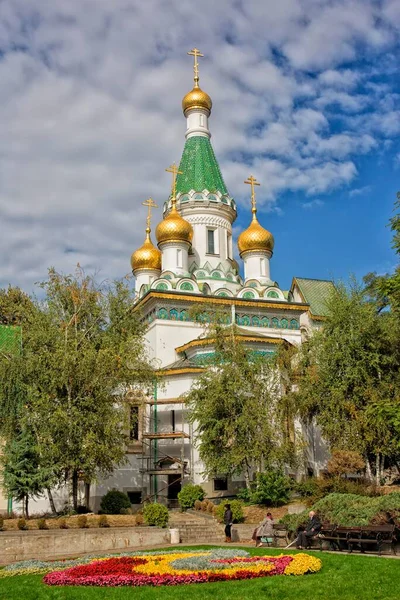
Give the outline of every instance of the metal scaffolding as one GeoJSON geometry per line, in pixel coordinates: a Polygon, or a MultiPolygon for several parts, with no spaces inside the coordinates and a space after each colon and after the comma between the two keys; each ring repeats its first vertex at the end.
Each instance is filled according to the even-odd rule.
{"type": "MultiPolygon", "coordinates": [[[[142,446],[142,451],[140,459],[142,463],[141,469],[142,479],[142,498],[146,501],[157,502],[161,495],[164,499],[171,486],[182,482],[186,478],[190,477],[190,460],[185,460],[185,450],[187,442],[192,436],[184,431],[185,427],[185,404],[183,398],[173,398],[157,399],[157,383],[155,383],[153,397],[145,399],[142,414],[141,438],[142,446]],[[159,416],[167,414],[166,410],[158,411],[160,405],[164,409],[169,406],[181,405],[181,412],[182,416],[181,429],[177,429],[172,422],[171,431],[159,431],[159,416]],[[174,452],[164,452],[160,443],[166,440],[180,440],[179,451],[179,456],[174,452]],[[179,476],[180,477],[160,488],[159,476],[179,476]],[[145,493],[145,483],[144,479],[147,475],[150,489],[145,493]],[[176,463],[177,467],[171,467],[176,463]],[[169,467],[164,463],[169,463],[169,467]]],[[[169,499],[168,504],[172,509],[174,502],[169,499]]]]}

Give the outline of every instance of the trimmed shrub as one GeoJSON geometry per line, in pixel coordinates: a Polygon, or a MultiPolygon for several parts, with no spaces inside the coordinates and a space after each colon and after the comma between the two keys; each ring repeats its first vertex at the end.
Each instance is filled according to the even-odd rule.
{"type": "Polygon", "coordinates": [[[324,477],[314,478],[314,477],[295,484],[294,489],[304,498],[309,498],[312,504],[317,501],[332,493],[349,494],[371,496],[376,495],[374,489],[361,483],[348,480],[341,477],[324,477]]]}
{"type": "Polygon", "coordinates": [[[202,504],[203,503],[199,500],[196,500],[194,504],[194,509],[199,511],[200,509],[201,511],[202,504]]]}
{"type": "Polygon", "coordinates": [[[88,528],[88,523],[87,516],[85,515],[80,515],[77,520],[78,528],[88,528]]]}
{"type": "Polygon", "coordinates": [[[208,513],[213,514],[215,505],[213,505],[215,504],[211,501],[208,502],[207,511],[208,513]]]}
{"type": "Polygon", "coordinates": [[[168,524],[169,516],[168,510],[166,506],[162,504],[156,503],[148,504],[144,507],[143,515],[146,524],[152,526],[156,526],[165,528],[168,524]]]}
{"type": "Polygon", "coordinates": [[[219,522],[223,522],[225,510],[225,504],[230,504],[231,509],[233,516],[233,523],[240,523],[244,521],[243,505],[242,501],[238,500],[233,500],[231,501],[224,502],[217,506],[215,513],[215,515],[219,522]]]}
{"type": "Polygon", "coordinates": [[[100,505],[103,514],[121,514],[121,509],[126,509],[131,508],[131,503],[128,496],[125,493],[115,489],[108,491],[102,498],[100,505]]]}
{"type": "Polygon", "coordinates": [[[132,509],[130,508],[121,508],[120,513],[122,515],[132,515],[133,513],[132,509]]]}
{"type": "Polygon", "coordinates": [[[108,522],[107,517],[106,515],[102,515],[99,517],[98,524],[99,528],[105,528],[110,527],[110,524],[108,522]]]}
{"type": "Polygon", "coordinates": [[[58,525],[60,529],[68,529],[69,527],[65,518],[63,517],[59,519],[58,520],[58,525]]]}
{"type": "Polygon", "coordinates": [[[202,487],[200,485],[186,484],[178,494],[178,500],[182,511],[193,508],[196,500],[201,501],[203,500],[206,494],[202,487]]]}
{"type": "MultiPolygon", "coordinates": [[[[384,496],[372,497],[350,494],[346,494],[332,493],[317,502],[312,506],[313,510],[317,511],[321,520],[344,526],[360,526],[372,524],[382,524],[391,522],[400,525],[400,493],[392,493],[384,496]]],[[[308,510],[298,515],[287,515],[282,518],[281,522],[286,525],[290,532],[294,532],[301,525],[306,523],[308,516],[308,510]]]]}
{"type": "Polygon", "coordinates": [[[208,505],[208,501],[207,500],[203,500],[202,502],[201,500],[201,506],[200,510],[204,512],[208,511],[207,510],[208,505]]]}
{"type": "Polygon", "coordinates": [[[272,469],[263,473],[257,473],[256,479],[255,488],[251,495],[251,501],[256,504],[264,504],[268,506],[280,506],[287,503],[290,498],[292,483],[291,479],[278,470],[272,469]]]}
{"type": "Polygon", "coordinates": [[[17,526],[19,530],[27,530],[28,528],[25,518],[19,518],[17,522],[17,526]]]}
{"type": "Polygon", "coordinates": [[[144,519],[143,514],[136,514],[135,519],[135,523],[137,526],[145,524],[144,523],[144,519]]]}
{"type": "Polygon", "coordinates": [[[45,519],[43,518],[39,518],[37,522],[37,526],[39,530],[47,530],[49,529],[45,519]]]}
{"type": "Polygon", "coordinates": [[[247,488],[241,488],[238,492],[236,497],[246,503],[250,503],[252,502],[251,498],[252,494],[251,490],[247,488]]]}

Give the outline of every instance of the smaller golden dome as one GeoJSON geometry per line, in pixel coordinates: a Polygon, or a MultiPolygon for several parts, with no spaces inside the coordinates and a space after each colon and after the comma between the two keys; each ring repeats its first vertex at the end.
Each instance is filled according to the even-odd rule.
{"type": "Polygon", "coordinates": [[[161,252],[153,244],[150,237],[150,231],[149,227],[146,231],[146,238],[144,244],[138,249],[131,254],[131,261],[132,271],[135,272],[141,270],[148,269],[161,271],[161,252]]]}
{"type": "Polygon", "coordinates": [[[185,95],[182,101],[182,106],[184,114],[185,114],[187,110],[195,108],[198,109],[206,109],[210,114],[212,106],[212,101],[209,95],[205,92],[196,84],[193,89],[185,95]]]}
{"type": "Polygon", "coordinates": [[[253,219],[249,227],[239,235],[238,242],[238,247],[240,255],[246,252],[257,251],[268,251],[272,254],[274,246],[274,238],[272,234],[261,226],[257,219],[255,213],[253,213],[253,219]]]}
{"type": "Polygon", "coordinates": [[[180,215],[177,210],[174,201],[171,210],[165,218],[157,225],[156,232],[157,241],[159,246],[165,242],[182,242],[191,243],[193,236],[193,229],[191,224],[182,217],[180,215]]]}

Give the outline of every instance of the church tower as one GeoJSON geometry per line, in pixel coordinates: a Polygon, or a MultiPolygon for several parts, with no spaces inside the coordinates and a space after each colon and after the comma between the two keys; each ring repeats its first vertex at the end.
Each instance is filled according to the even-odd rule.
{"type": "MultiPolygon", "coordinates": [[[[234,294],[241,288],[237,262],[233,258],[232,225],[237,215],[236,204],[228,192],[210,141],[211,135],[208,123],[212,107],[212,101],[209,95],[200,88],[198,58],[204,56],[195,48],[187,53],[194,57],[194,88],[183,97],[182,108],[187,123],[186,140],[176,179],[176,202],[181,216],[191,224],[193,231],[192,247],[189,251],[188,260],[189,271],[197,280],[201,289],[208,290],[213,293],[222,287],[229,287],[234,294]]],[[[164,205],[164,214],[167,215],[172,208],[171,200],[164,205]]]]}

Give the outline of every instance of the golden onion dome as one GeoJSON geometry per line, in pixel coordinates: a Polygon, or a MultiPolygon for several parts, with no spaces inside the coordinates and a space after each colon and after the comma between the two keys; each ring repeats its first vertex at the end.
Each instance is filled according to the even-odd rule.
{"type": "Polygon", "coordinates": [[[175,202],[173,202],[171,210],[165,218],[157,225],[156,234],[158,245],[167,242],[185,242],[191,244],[193,236],[193,229],[191,224],[180,215],[176,208],[175,202]]]}
{"type": "Polygon", "coordinates": [[[161,251],[153,245],[150,236],[150,229],[146,228],[146,238],[144,244],[138,249],[131,254],[131,264],[133,272],[146,269],[156,270],[161,271],[161,251]]]}
{"type": "Polygon", "coordinates": [[[239,235],[238,242],[238,247],[240,255],[246,252],[257,251],[268,251],[272,254],[274,247],[274,238],[272,234],[261,226],[257,219],[255,212],[253,212],[253,219],[249,227],[239,235]]]}
{"type": "Polygon", "coordinates": [[[211,114],[212,101],[209,95],[205,92],[196,84],[195,85],[192,90],[185,95],[182,101],[182,106],[184,114],[190,109],[206,109],[211,114]]]}

